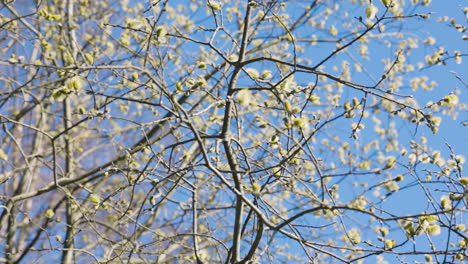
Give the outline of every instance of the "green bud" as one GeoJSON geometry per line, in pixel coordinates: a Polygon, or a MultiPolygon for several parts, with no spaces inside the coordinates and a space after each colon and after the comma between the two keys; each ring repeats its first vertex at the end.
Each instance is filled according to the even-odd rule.
{"type": "Polygon", "coordinates": [[[45,212],[45,216],[50,219],[50,218],[54,217],[55,214],[53,210],[51,209],[47,209],[45,212]]]}

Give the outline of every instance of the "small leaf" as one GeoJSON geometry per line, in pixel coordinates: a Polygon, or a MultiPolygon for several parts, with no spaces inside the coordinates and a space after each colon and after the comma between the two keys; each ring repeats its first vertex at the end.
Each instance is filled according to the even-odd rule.
{"type": "Polygon", "coordinates": [[[389,156],[386,161],[386,163],[384,169],[385,171],[385,169],[389,169],[393,167],[396,162],[396,158],[393,156],[389,156]]]}
{"type": "MultiPolygon", "coordinates": [[[[468,187],[468,177],[463,177],[459,179],[460,184],[461,184],[466,187],[468,187]]],[[[0,149],[0,158],[1,156],[2,151],[0,149]]]]}
{"type": "Polygon", "coordinates": [[[392,1],[393,0],[381,0],[381,1],[384,5],[388,7],[389,5],[390,7],[390,5],[392,1]]]}
{"type": "Polygon", "coordinates": [[[459,100],[458,96],[454,94],[450,94],[450,95],[444,97],[442,100],[446,105],[450,106],[454,106],[458,104],[459,100]]]}
{"type": "Polygon", "coordinates": [[[371,4],[369,5],[368,5],[365,11],[366,13],[367,18],[372,19],[370,20],[374,19],[378,11],[378,8],[372,4],[371,4]]]}
{"type": "Polygon", "coordinates": [[[94,62],[94,57],[92,52],[88,52],[90,53],[86,53],[85,56],[86,61],[90,64],[93,64],[94,62]]]}
{"type": "Polygon", "coordinates": [[[156,29],[156,36],[159,37],[163,37],[167,35],[167,31],[165,27],[163,26],[158,26],[156,29]]]}
{"type": "Polygon", "coordinates": [[[154,195],[152,196],[151,196],[150,200],[150,204],[153,206],[157,205],[156,204],[157,198],[158,197],[154,195]]]}
{"type": "Polygon", "coordinates": [[[381,227],[383,228],[379,228],[379,231],[382,236],[387,236],[389,233],[389,229],[385,227],[381,227]]]}
{"type": "Polygon", "coordinates": [[[54,211],[51,209],[47,209],[45,212],[45,216],[50,219],[51,218],[55,215],[54,211]]]}
{"type": "Polygon", "coordinates": [[[99,204],[101,199],[99,196],[100,195],[95,194],[91,194],[88,199],[89,199],[89,201],[95,204],[99,204]]]}
{"type": "Polygon", "coordinates": [[[243,89],[238,92],[236,97],[240,104],[240,105],[244,106],[248,106],[252,101],[252,96],[251,92],[247,89],[243,89]]]}
{"type": "Polygon", "coordinates": [[[85,114],[86,112],[85,108],[82,106],[80,106],[78,110],[79,113],[81,114],[85,114]]]}
{"type": "Polygon", "coordinates": [[[399,175],[397,176],[396,176],[394,180],[397,182],[402,181],[404,179],[403,175],[399,175]]]}
{"type": "Polygon", "coordinates": [[[452,208],[451,201],[449,197],[450,196],[442,196],[441,199],[441,208],[445,210],[448,210],[452,208]]]}
{"type": "Polygon", "coordinates": [[[62,88],[56,89],[52,91],[52,97],[57,101],[62,101],[68,95],[69,91],[67,88],[63,87],[62,88]]]}
{"type": "Polygon", "coordinates": [[[343,107],[344,107],[345,112],[346,111],[350,111],[352,108],[351,104],[348,102],[346,102],[343,107]]]}
{"type": "Polygon", "coordinates": [[[253,79],[258,79],[260,75],[259,74],[257,70],[253,68],[246,68],[245,70],[249,76],[253,79]]]}
{"type": "Polygon", "coordinates": [[[262,72],[262,78],[265,79],[271,79],[272,77],[272,72],[270,70],[266,70],[262,72]]]}
{"type": "Polygon", "coordinates": [[[432,0],[422,0],[422,2],[424,6],[428,6],[430,4],[432,0]]]}
{"type": "Polygon", "coordinates": [[[188,78],[186,81],[187,86],[192,87],[195,85],[195,80],[192,78],[188,78]]]}
{"type": "Polygon", "coordinates": [[[256,182],[252,184],[252,192],[255,193],[259,193],[259,192],[261,189],[261,185],[258,183],[256,182]]]}
{"type": "Polygon", "coordinates": [[[293,125],[296,127],[304,127],[305,123],[303,119],[301,118],[297,118],[293,121],[293,125]]]}
{"type": "Polygon", "coordinates": [[[79,77],[73,77],[73,78],[69,80],[67,84],[67,88],[71,90],[75,90],[75,91],[80,89],[81,87],[81,79],[80,81],[79,77]]]}
{"type": "Polygon", "coordinates": [[[441,231],[441,229],[439,225],[430,225],[432,226],[428,226],[427,229],[426,228],[428,234],[434,236],[440,235],[441,231]]]}
{"type": "Polygon", "coordinates": [[[197,66],[198,68],[202,69],[206,69],[206,67],[207,67],[205,62],[199,62],[197,66]]]}
{"type": "Polygon", "coordinates": [[[181,82],[179,81],[177,82],[176,83],[176,90],[179,91],[183,91],[183,86],[181,82]]]}
{"type": "Polygon", "coordinates": [[[363,161],[365,162],[361,162],[358,166],[359,169],[363,169],[368,170],[370,169],[370,162],[368,161],[363,161]]]}
{"type": "Polygon", "coordinates": [[[201,87],[205,86],[207,83],[205,78],[203,77],[199,77],[197,80],[197,85],[201,87]]]}
{"type": "Polygon", "coordinates": [[[216,1],[209,1],[208,6],[208,7],[212,8],[212,9],[217,11],[220,10],[222,5],[220,5],[222,4],[216,1]]]}
{"type": "Polygon", "coordinates": [[[237,54],[231,54],[228,59],[231,63],[236,62],[237,62],[239,58],[237,54]]]}
{"type": "Polygon", "coordinates": [[[284,104],[284,106],[287,111],[291,111],[292,110],[292,106],[290,102],[289,101],[285,101],[284,104]]]}
{"type": "Polygon", "coordinates": [[[308,99],[309,101],[310,102],[314,104],[319,104],[320,102],[320,97],[318,95],[314,94],[308,99]]]}
{"type": "Polygon", "coordinates": [[[330,35],[335,36],[337,36],[338,32],[337,28],[335,26],[331,26],[329,29],[329,31],[330,35]]]}
{"type": "Polygon", "coordinates": [[[456,230],[463,231],[461,232],[465,232],[467,229],[465,224],[460,224],[456,226],[456,230]]]}
{"type": "Polygon", "coordinates": [[[396,245],[396,241],[393,239],[389,239],[385,240],[385,248],[388,249],[394,248],[396,245]]]}
{"type": "Polygon", "coordinates": [[[4,149],[0,149],[0,159],[2,159],[6,161],[8,160],[8,156],[7,155],[3,150],[4,149]]]}

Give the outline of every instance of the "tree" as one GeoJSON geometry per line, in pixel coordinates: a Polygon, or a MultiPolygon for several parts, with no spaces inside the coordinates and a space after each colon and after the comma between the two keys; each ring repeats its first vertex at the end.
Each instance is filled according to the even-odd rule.
{"type": "Polygon", "coordinates": [[[0,93],[0,261],[7,263],[378,263],[460,263],[467,258],[468,231],[466,227],[468,178],[463,169],[467,144],[463,137],[466,108],[464,90],[468,87],[461,59],[466,56],[466,22],[468,8],[450,2],[450,17],[437,13],[430,0],[273,1],[181,0],[128,1],[48,0],[31,2],[2,0],[0,23],[1,66],[0,93]]]}

